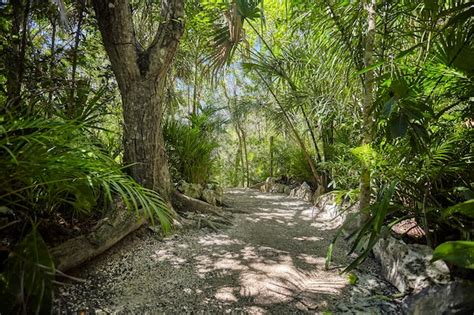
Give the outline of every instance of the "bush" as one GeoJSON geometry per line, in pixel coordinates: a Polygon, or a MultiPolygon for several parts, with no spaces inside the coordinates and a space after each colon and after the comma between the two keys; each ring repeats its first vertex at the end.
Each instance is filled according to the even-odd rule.
{"type": "Polygon", "coordinates": [[[280,157],[277,156],[277,159],[283,161],[284,168],[282,168],[278,171],[282,174],[280,175],[285,175],[299,182],[307,181],[306,182],[315,184],[312,176],[312,172],[310,166],[307,161],[304,154],[303,150],[298,147],[292,146],[280,151],[280,157]]]}
{"type": "Polygon", "coordinates": [[[212,133],[214,126],[201,116],[195,116],[190,119],[195,124],[188,124],[176,121],[166,121],[164,128],[164,134],[166,146],[169,158],[171,173],[173,181],[185,180],[186,182],[204,185],[210,181],[212,171],[215,163],[215,159],[213,155],[218,146],[217,141],[213,138],[212,133]]]}
{"type": "Polygon", "coordinates": [[[50,215],[57,211],[69,210],[76,214],[89,214],[100,205],[100,209],[105,209],[103,202],[111,202],[113,195],[117,194],[122,198],[129,209],[137,211],[141,208],[151,218],[158,217],[164,226],[168,226],[168,210],[160,197],[153,191],[143,188],[131,178],[123,173],[123,168],[100,149],[91,136],[87,135],[88,126],[78,121],[67,121],[59,119],[8,119],[0,116],[0,164],[1,172],[0,202],[2,206],[32,217],[40,215],[50,215]]]}
{"type": "Polygon", "coordinates": [[[151,219],[152,224],[156,218],[165,230],[170,228],[171,211],[156,192],[142,187],[130,177],[124,174],[121,166],[100,149],[100,144],[95,141],[90,132],[90,128],[84,121],[40,118],[8,119],[4,116],[0,116],[0,183],[0,213],[5,217],[9,217],[11,222],[1,227],[1,232],[13,240],[11,252],[0,277],[1,313],[23,312],[46,312],[51,306],[53,282],[55,273],[54,265],[37,227],[41,222],[56,219],[58,214],[66,218],[76,216],[86,217],[104,211],[116,196],[120,197],[128,209],[151,219]],[[13,231],[15,221],[26,223],[19,231],[13,231]]]}

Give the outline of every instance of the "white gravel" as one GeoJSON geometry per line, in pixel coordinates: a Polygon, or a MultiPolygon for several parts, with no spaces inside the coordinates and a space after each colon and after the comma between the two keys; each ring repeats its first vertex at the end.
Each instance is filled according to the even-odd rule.
{"type": "MultiPolygon", "coordinates": [[[[250,213],[236,213],[233,226],[218,233],[212,233],[207,230],[191,230],[163,238],[147,229],[143,229],[131,235],[103,255],[72,273],[76,276],[85,279],[85,283],[70,282],[60,288],[56,300],[56,313],[66,313],[84,311],[94,313],[126,313],[171,314],[194,313],[270,314],[321,313],[327,311],[337,313],[356,314],[399,313],[398,303],[384,301],[383,295],[395,294],[396,290],[378,277],[379,266],[370,258],[356,271],[359,281],[354,285],[349,284],[347,275],[340,275],[341,268],[325,270],[324,265],[327,248],[337,229],[337,224],[326,219],[307,203],[278,194],[265,194],[252,190],[240,190],[227,191],[225,203],[232,207],[226,211],[243,210],[250,213]]],[[[334,250],[333,266],[346,266],[352,258],[345,256],[347,245],[341,240],[334,250]]]]}

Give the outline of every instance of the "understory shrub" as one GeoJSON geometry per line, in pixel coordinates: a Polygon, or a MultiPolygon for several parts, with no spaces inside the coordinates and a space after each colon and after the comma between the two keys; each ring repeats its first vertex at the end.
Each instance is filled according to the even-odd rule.
{"type": "Polygon", "coordinates": [[[54,265],[38,229],[43,222],[56,221],[58,217],[68,220],[75,218],[84,218],[105,211],[116,197],[120,198],[128,209],[148,218],[153,222],[158,221],[165,229],[169,229],[172,214],[165,203],[157,193],[141,186],[125,173],[123,167],[103,151],[100,145],[90,131],[93,126],[87,124],[87,120],[66,120],[58,118],[16,118],[0,116],[0,185],[0,211],[2,240],[8,239],[8,259],[1,261],[0,289],[2,304],[1,313],[47,311],[51,305],[52,285],[55,273],[54,265]]]}
{"type": "Polygon", "coordinates": [[[168,153],[171,173],[173,181],[185,180],[186,182],[204,185],[210,181],[215,162],[215,158],[214,153],[218,146],[217,142],[213,136],[213,132],[216,126],[206,114],[191,116],[187,122],[168,120],[164,126],[164,133],[166,148],[168,153]]]}

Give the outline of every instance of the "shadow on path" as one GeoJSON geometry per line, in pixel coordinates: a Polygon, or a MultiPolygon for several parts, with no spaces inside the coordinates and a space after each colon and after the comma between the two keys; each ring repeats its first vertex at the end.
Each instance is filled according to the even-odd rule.
{"type": "MultiPolygon", "coordinates": [[[[265,194],[252,190],[235,189],[226,192],[226,204],[230,204],[231,210],[243,210],[249,213],[236,213],[234,226],[215,234],[204,231],[190,231],[182,235],[175,235],[164,240],[158,240],[148,232],[143,231],[128,239],[120,246],[107,253],[78,271],[77,275],[86,279],[86,283],[66,286],[61,292],[61,302],[56,304],[70,310],[101,310],[105,312],[163,313],[205,312],[262,314],[267,313],[316,313],[326,310],[333,310],[343,302],[351,303],[358,288],[349,284],[346,276],[339,274],[340,269],[325,270],[324,265],[327,248],[337,229],[337,223],[326,219],[320,211],[311,207],[308,203],[279,194],[265,194]]],[[[342,243],[334,249],[334,265],[346,265],[350,259],[345,255],[346,245],[342,243]]],[[[380,285],[380,280],[371,278],[373,289],[361,290],[360,294],[385,294],[386,284],[380,285]]],[[[377,265],[370,260],[363,265],[367,272],[377,273],[377,265]]]]}

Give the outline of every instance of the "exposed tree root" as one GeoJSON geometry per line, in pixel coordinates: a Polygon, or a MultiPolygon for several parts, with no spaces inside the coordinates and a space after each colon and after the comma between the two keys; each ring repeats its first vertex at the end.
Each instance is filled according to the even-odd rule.
{"type": "Polygon", "coordinates": [[[217,207],[209,204],[203,201],[189,197],[177,191],[176,190],[173,194],[171,202],[176,212],[181,213],[189,212],[204,213],[211,213],[217,215],[223,214],[222,208],[217,207]]]}
{"type": "Polygon", "coordinates": [[[200,229],[203,228],[209,228],[214,231],[218,231],[232,224],[231,219],[224,217],[217,217],[212,214],[203,214],[190,212],[183,215],[182,222],[184,222],[184,226],[200,229]]]}

